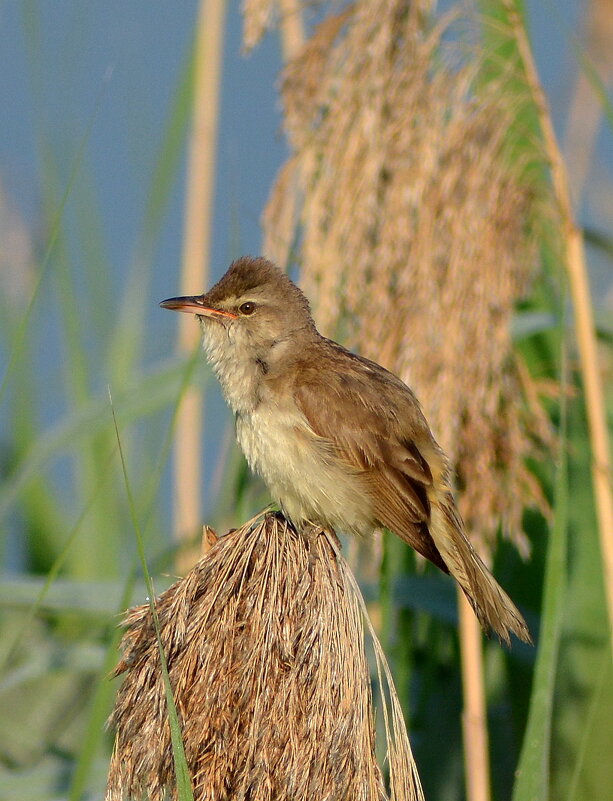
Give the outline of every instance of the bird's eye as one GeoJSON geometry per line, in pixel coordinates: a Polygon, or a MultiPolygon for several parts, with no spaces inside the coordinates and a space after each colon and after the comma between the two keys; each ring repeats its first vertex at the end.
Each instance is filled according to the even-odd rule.
{"type": "Polygon", "coordinates": [[[254,313],[257,305],[253,302],[249,301],[241,304],[238,309],[241,314],[248,316],[254,313]]]}

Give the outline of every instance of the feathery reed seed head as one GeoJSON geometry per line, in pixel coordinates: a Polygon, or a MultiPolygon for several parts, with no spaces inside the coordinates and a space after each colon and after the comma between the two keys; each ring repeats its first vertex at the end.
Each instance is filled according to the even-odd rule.
{"type": "Polygon", "coordinates": [[[250,50],[259,43],[266,30],[272,25],[275,9],[277,4],[276,0],[243,0],[242,4],[243,20],[243,42],[246,49],[250,50]]]}
{"type": "MultiPolygon", "coordinates": [[[[320,530],[299,533],[279,515],[268,514],[255,526],[248,524],[220,539],[195,567],[156,600],[162,639],[196,799],[200,801],[294,801],[324,799],[376,801],[387,798],[375,754],[375,738],[369,673],[365,655],[361,608],[348,567],[320,530]]],[[[174,785],[174,767],[158,649],[149,605],[135,608],[126,615],[122,659],[115,673],[125,673],[110,724],[118,731],[109,774],[107,801],[141,797],[161,801],[174,785]]],[[[394,722],[395,735],[389,743],[390,765],[394,787],[392,798],[404,801],[423,798],[404,729],[394,722]]]]}
{"type": "Polygon", "coordinates": [[[550,429],[533,384],[513,353],[510,326],[516,301],[526,294],[538,255],[528,224],[536,195],[523,164],[508,157],[508,134],[518,110],[518,96],[504,91],[503,80],[474,88],[480,55],[454,54],[446,20],[428,18],[428,2],[409,4],[403,0],[359,0],[323,22],[295,60],[286,67],[283,89],[286,128],[294,153],[281,172],[264,217],[267,253],[282,265],[288,261],[294,226],[301,225],[302,285],[313,304],[318,327],[329,335],[337,335],[340,322],[345,342],[398,374],[417,392],[435,434],[453,461],[459,480],[461,512],[473,537],[482,545],[491,540],[501,522],[523,552],[529,548],[520,528],[524,505],[534,505],[546,512],[547,504],[525,461],[545,441],[551,443],[550,429]],[[304,195],[301,210],[289,218],[297,185],[304,195]]]}

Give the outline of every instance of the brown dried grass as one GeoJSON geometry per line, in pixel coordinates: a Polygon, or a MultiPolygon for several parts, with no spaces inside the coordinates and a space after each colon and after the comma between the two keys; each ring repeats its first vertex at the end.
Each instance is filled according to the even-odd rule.
{"type": "MultiPolygon", "coordinates": [[[[182,725],[184,746],[197,800],[302,801],[317,799],[379,800],[387,798],[375,753],[375,733],[369,673],[364,647],[363,602],[352,575],[334,543],[320,530],[298,532],[279,515],[268,514],[255,525],[250,523],[220,539],[195,567],[157,599],[157,608],[173,694],[182,725]]],[[[107,801],[138,797],[159,801],[168,793],[174,797],[174,768],[158,649],[149,605],[142,605],[126,614],[122,659],[115,673],[125,673],[110,724],[118,731],[109,774],[107,801]]],[[[394,687],[388,684],[391,707],[385,714],[392,799],[417,801],[423,798],[394,687]]],[[[389,677],[386,664],[379,661],[379,670],[389,677]]],[[[376,655],[381,659],[380,646],[375,642],[376,655]]]]}
{"type": "Polygon", "coordinates": [[[243,17],[243,41],[245,49],[250,50],[259,43],[262,37],[268,28],[272,27],[274,23],[274,14],[277,4],[276,0],[242,0],[241,8],[243,17]]]}
{"type": "Polygon", "coordinates": [[[306,4],[301,0],[242,0],[241,7],[243,18],[243,42],[245,49],[249,51],[258,44],[268,29],[278,25],[281,32],[281,39],[284,61],[293,56],[302,45],[304,41],[304,34],[302,18],[302,7],[306,4]]]}
{"type": "Polygon", "coordinates": [[[318,326],[396,372],[415,389],[438,438],[457,468],[460,510],[481,550],[496,535],[500,522],[524,553],[529,549],[520,524],[526,504],[548,511],[545,499],[525,460],[552,440],[549,425],[538,398],[538,388],[513,354],[510,327],[515,303],[527,293],[538,255],[528,223],[537,202],[528,167],[507,154],[508,133],[518,111],[518,97],[493,84],[474,92],[479,60],[475,47],[463,54],[442,39],[454,15],[436,21],[428,17],[429,2],[409,4],[403,0],[359,0],[339,14],[328,17],[286,70],[283,85],[285,123],[294,154],[283,168],[264,216],[267,254],[280,264],[286,264],[298,225],[302,234],[302,285],[313,303],[318,326]],[[294,212],[296,187],[300,188],[303,204],[294,212]]]}

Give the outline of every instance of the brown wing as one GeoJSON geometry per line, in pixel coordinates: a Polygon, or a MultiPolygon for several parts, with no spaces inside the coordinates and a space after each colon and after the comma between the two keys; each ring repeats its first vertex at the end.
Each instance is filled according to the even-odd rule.
{"type": "Polygon", "coordinates": [[[510,631],[526,642],[531,641],[525,621],[511,600],[487,569],[467,538],[450,490],[447,460],[434,439],[415,397],[403,383],[380,366],[349,353],[334,343],[327,355],[320,351],[318,368],[314,369],[312,359],[305,363],[295,390],[295,399],[315,433],[329,442],[337,456],[362,475],[366,489],[372,500],[377,520],[403,539],[417,551],[456,579],[473,607],[484,629],[492,628],[508,643],[510,631]]]}
{"type": "Polygon", "coordinates": [[[345,370],[331,369],[325,371],[326,381],[322,380],[321,373],[310,381],[304,374],[295,391],[295,399],[315,433],[330,442],[337,457],[362,475],[367,491],[371,497],[378,522],[402,538],[417,551],[447,573],[447,567],[429,532],[431,509],[427,490],[433,483],[432,472],[417,443],[420,439],[433,440],[415,397],[400,381],[377,365],[342,351],[347,360],[345,370]]]}

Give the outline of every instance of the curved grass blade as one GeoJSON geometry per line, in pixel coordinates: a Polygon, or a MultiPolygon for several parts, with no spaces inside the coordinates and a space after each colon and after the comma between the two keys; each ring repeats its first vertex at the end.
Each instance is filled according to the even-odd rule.
{"type": "Polygon", "coordinates": [[[8,361],[0,386],[0,402],[1,402],[11,373],[18,359],[22,346],[27,334],[34,306],[44,277],[50,262],[50,258],[62,227],[62,217],[84,157],[86,147],[90,139],[94,124],[101,106],[105,90],[110,78],[110,71],[104,78],[93,110],[84,133],[78,146],[66,188],[55,216],[55,220],[51,228],[51,232],[47,246],[30,300],[20,322],[10,347],[8,361]]]}
{"type": "MultiPolygon", "coordinates": [[[[105,414],[108,402],[102,395],[92,399],[76,412],[71,412],[34,441],[29,451],[0,489],[0,520],[4,517],[23,489],[48,463],[62,455],[73,450],[81,438],[92,436],[108,428],[108,419],[105,414]]],[[[145,375],[137,376],[133,383],[121,393],[119,401],[125,419],[133,420],[155,412],[167,406],[176,395],[178,390],[177,385],[185,375],[186,361],[174,357],[169,363],[165,362],[145,375]]]]}
{"type": "Polygon", "coordinates": [[[589,711],[584,724],[575,764],[568,792],[568,801],[579,801],[577,794],[580,776],[585,765],[588,749],[589,736],[591,732],[599,705],[603,702],[603,693],[608,672],[611,667],[610,655],[606,649],[602,657],[602,662],[595,685],[589,711]]]}
{"type": "Polygon", "coordinates": [[[143,539],[137,515],[129,479],[114,408],[109,394],[114,427],[116,434],[124,481],[141,564],[148,591],[152,617],[154,624],[160,656],[160,663],[163,677],[171,736],[178,796],[179,801],[193,801],[193,792],[190,774],[187,764],[179,720],[170,682],[167,663],[161,638],[161,630],[155,600],[155,592],[153,582],[148,569],[143,539]]]}
{"type": "Polygon", "coordinates": [[[548,545],[544,582],[543,607],[538,651],[532,689],[529,713],[512,799],[516,801],[532,801],[549,798],[550,780],[550,756],[553,704],[558,658],[567,582],[567,554],[568,504],[569,498],[567,453],[568,447],[567,414],[568,381],[566,347],[566,326],[562,324],[562,349],[560,377],[560,399],[559,450],[556,473],[554,501],[554,518],[548,545]]]}
{"type": "Polygon", "coordinates": [[[93,505],[110,473],[110,469],[115,453],[113,449],[100,471],[98,483],[74,524],[45,579],[36,599],[29,608],[17,635],[6,651],[3,659],[0,663],[0,674],[9,662],[28,630],[29,625],[36,615],[68,556],[69,551],[78,534],[82,524],[93,505]]]}
{"type": "MultiPolygon", "coordinates": [[[[85,788],[98,747],[103,735],[104,723],[108,715],[113,688],[108,678],[115,662],[121,632],[118,628],[108,645],[103,667],[98,680],[93,700],[90,708],[87,727],[70,788],[69,801],[79,801],[85,788]]],[[[194,368],[198,360],[198,352],[194,351],[183,372],[181,384],[174,402],[172,418],[156,464],[151,474],[151,481],[145,496],[142,516],[144,521],[141,531],[144,539],[154,507],[154,503],[164,467],[169,456],[179,407],[189,385],[194,368]]],[[[132,565],[116,612],[120,616],[130,604],[136,582],[136,565],[132,565]]],[[[192,798],[189,794],[179,801],[192,798]]],[[[154,597],[148,589],[150,600],[154,597]]]]}

